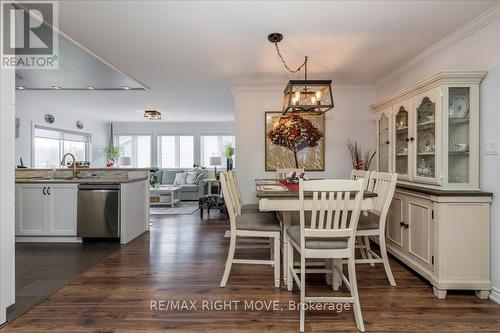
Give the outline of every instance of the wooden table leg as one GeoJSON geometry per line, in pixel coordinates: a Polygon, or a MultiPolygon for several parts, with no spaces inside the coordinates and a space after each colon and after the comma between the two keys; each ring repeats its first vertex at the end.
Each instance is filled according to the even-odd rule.
{"type": "Polygon", "coordinates": [[[291,225],[291,212],[289,211],[283,211],[282,214],[282,238],[281,236],[282,242],[282,246],[283,266],[282,264],[283,272],[283,279],[286,287],[287,284],[287,269],[288,265],[287,260],[287,245],[284,241],[284,232],[285,234],[287,228],[291,225]]]}

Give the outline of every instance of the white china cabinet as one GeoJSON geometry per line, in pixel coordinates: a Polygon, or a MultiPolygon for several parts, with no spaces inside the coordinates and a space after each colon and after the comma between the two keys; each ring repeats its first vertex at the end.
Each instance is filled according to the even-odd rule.
{"type": "Polygon", "coordinates": [[[383,99],[372,106],[376,113],[378,134],[377,141],[379,148],[377,154],[378,170],[398,173],[400,182],[431,188],[463,190],[479,190],[479,85],[486,72],[441,72],[395,94],[383,99]]]}
{"type": "Polygon", "coordinates": [[[444,298],[448,289],[473,289],[480,298],[487,298],[491,288],[490,275],[490,215],[491,193],[480,192],[479,185],[479,87],[486,72],[447,71],[438,73],[407,88],[391,95],[372,105],[377,120],[377,171],[398,173],[398,183],[387,219],[386,235],[388,251],[431,282],[435,296],[444,298]]]}

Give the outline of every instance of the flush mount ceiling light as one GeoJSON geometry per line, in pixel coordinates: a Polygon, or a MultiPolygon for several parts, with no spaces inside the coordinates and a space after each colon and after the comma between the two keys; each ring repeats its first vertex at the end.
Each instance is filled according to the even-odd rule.
{"type": "Polygon", "coordinates": [[[125,90],[131,90],[131,88],[127,86],[122,86],[121,88],[125,90]]]}
{"type": "Polygon", "coordinates": [[[304,68],[304,80],[290,80],[285,88],[283,98],[283,105],[282,114],[290,113],[311,112],[322,114],[334,108],[332,92],[331,86],[332,80],[308,80],[307,71],[308,57],[306,56],[303,63],[297,69],[292,69],[286,64],[277,44],[284,39],[282,33],[272,33],[268,35],[268,40],[274,44],[278,55],[287,71],[292,73],[296,73],[300,71],[304,68]]]}
{"type": "Polygon", "coordinates": [[[150,120],[160,120],[162,119],[161,114],[161,112],[154,110],[145,110],[144,113],[144,117],[150,120]]]}
{"type": "Polygon", "coordinates": [[[16,86],[16,89],[19,90],[25,90],[26,88],[22,86],[16,86]]]}
{"type": "Polygon", "coordinates": [[[92,86],[90,85],[85,87],[89,90],[93,90],[96,89],[92,86]]]}
{"type": "Polygon", "coordinates": [[[59,86],[54,85],[53,87],[52,85],[52,89],[56,90],[60,90],[62,88],[59,86]]]}

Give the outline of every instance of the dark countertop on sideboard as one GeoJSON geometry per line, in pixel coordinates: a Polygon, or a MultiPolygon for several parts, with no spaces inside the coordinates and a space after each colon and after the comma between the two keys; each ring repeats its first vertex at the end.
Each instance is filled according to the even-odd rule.
{"type": "Polygon", "coordinates": [[[397,184],[396,188],[399,189],[412,191],[425,194],[437,196],[461,196],[468,197],[472,196],[483,197],[492,197],[494,193],[475,190],[442,190],[438,189],[426,188],[404,184],[397,184]]]}

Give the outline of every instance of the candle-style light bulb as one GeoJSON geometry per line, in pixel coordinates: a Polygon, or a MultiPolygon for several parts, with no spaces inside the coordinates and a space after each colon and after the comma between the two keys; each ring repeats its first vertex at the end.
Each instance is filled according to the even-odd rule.
{"type": "Polygon", "coordinates": [[[311,98],[311,104],[314,105],[316,104],[316,98],[317,97],[313,96],[311,98]]]}
{"type": "Polygon", "coordinates": [[[318,106],[321,102],[321,95],[322,95],[321,91],[316,91],[315,94],[315,98],[317,101],[318,106]]]}
{"type": "Polygon", "coordinates": [[[298,91],[296,92],[295,93],[295,104],[298,105],[300,100],[300,92],[298,91]]]}

